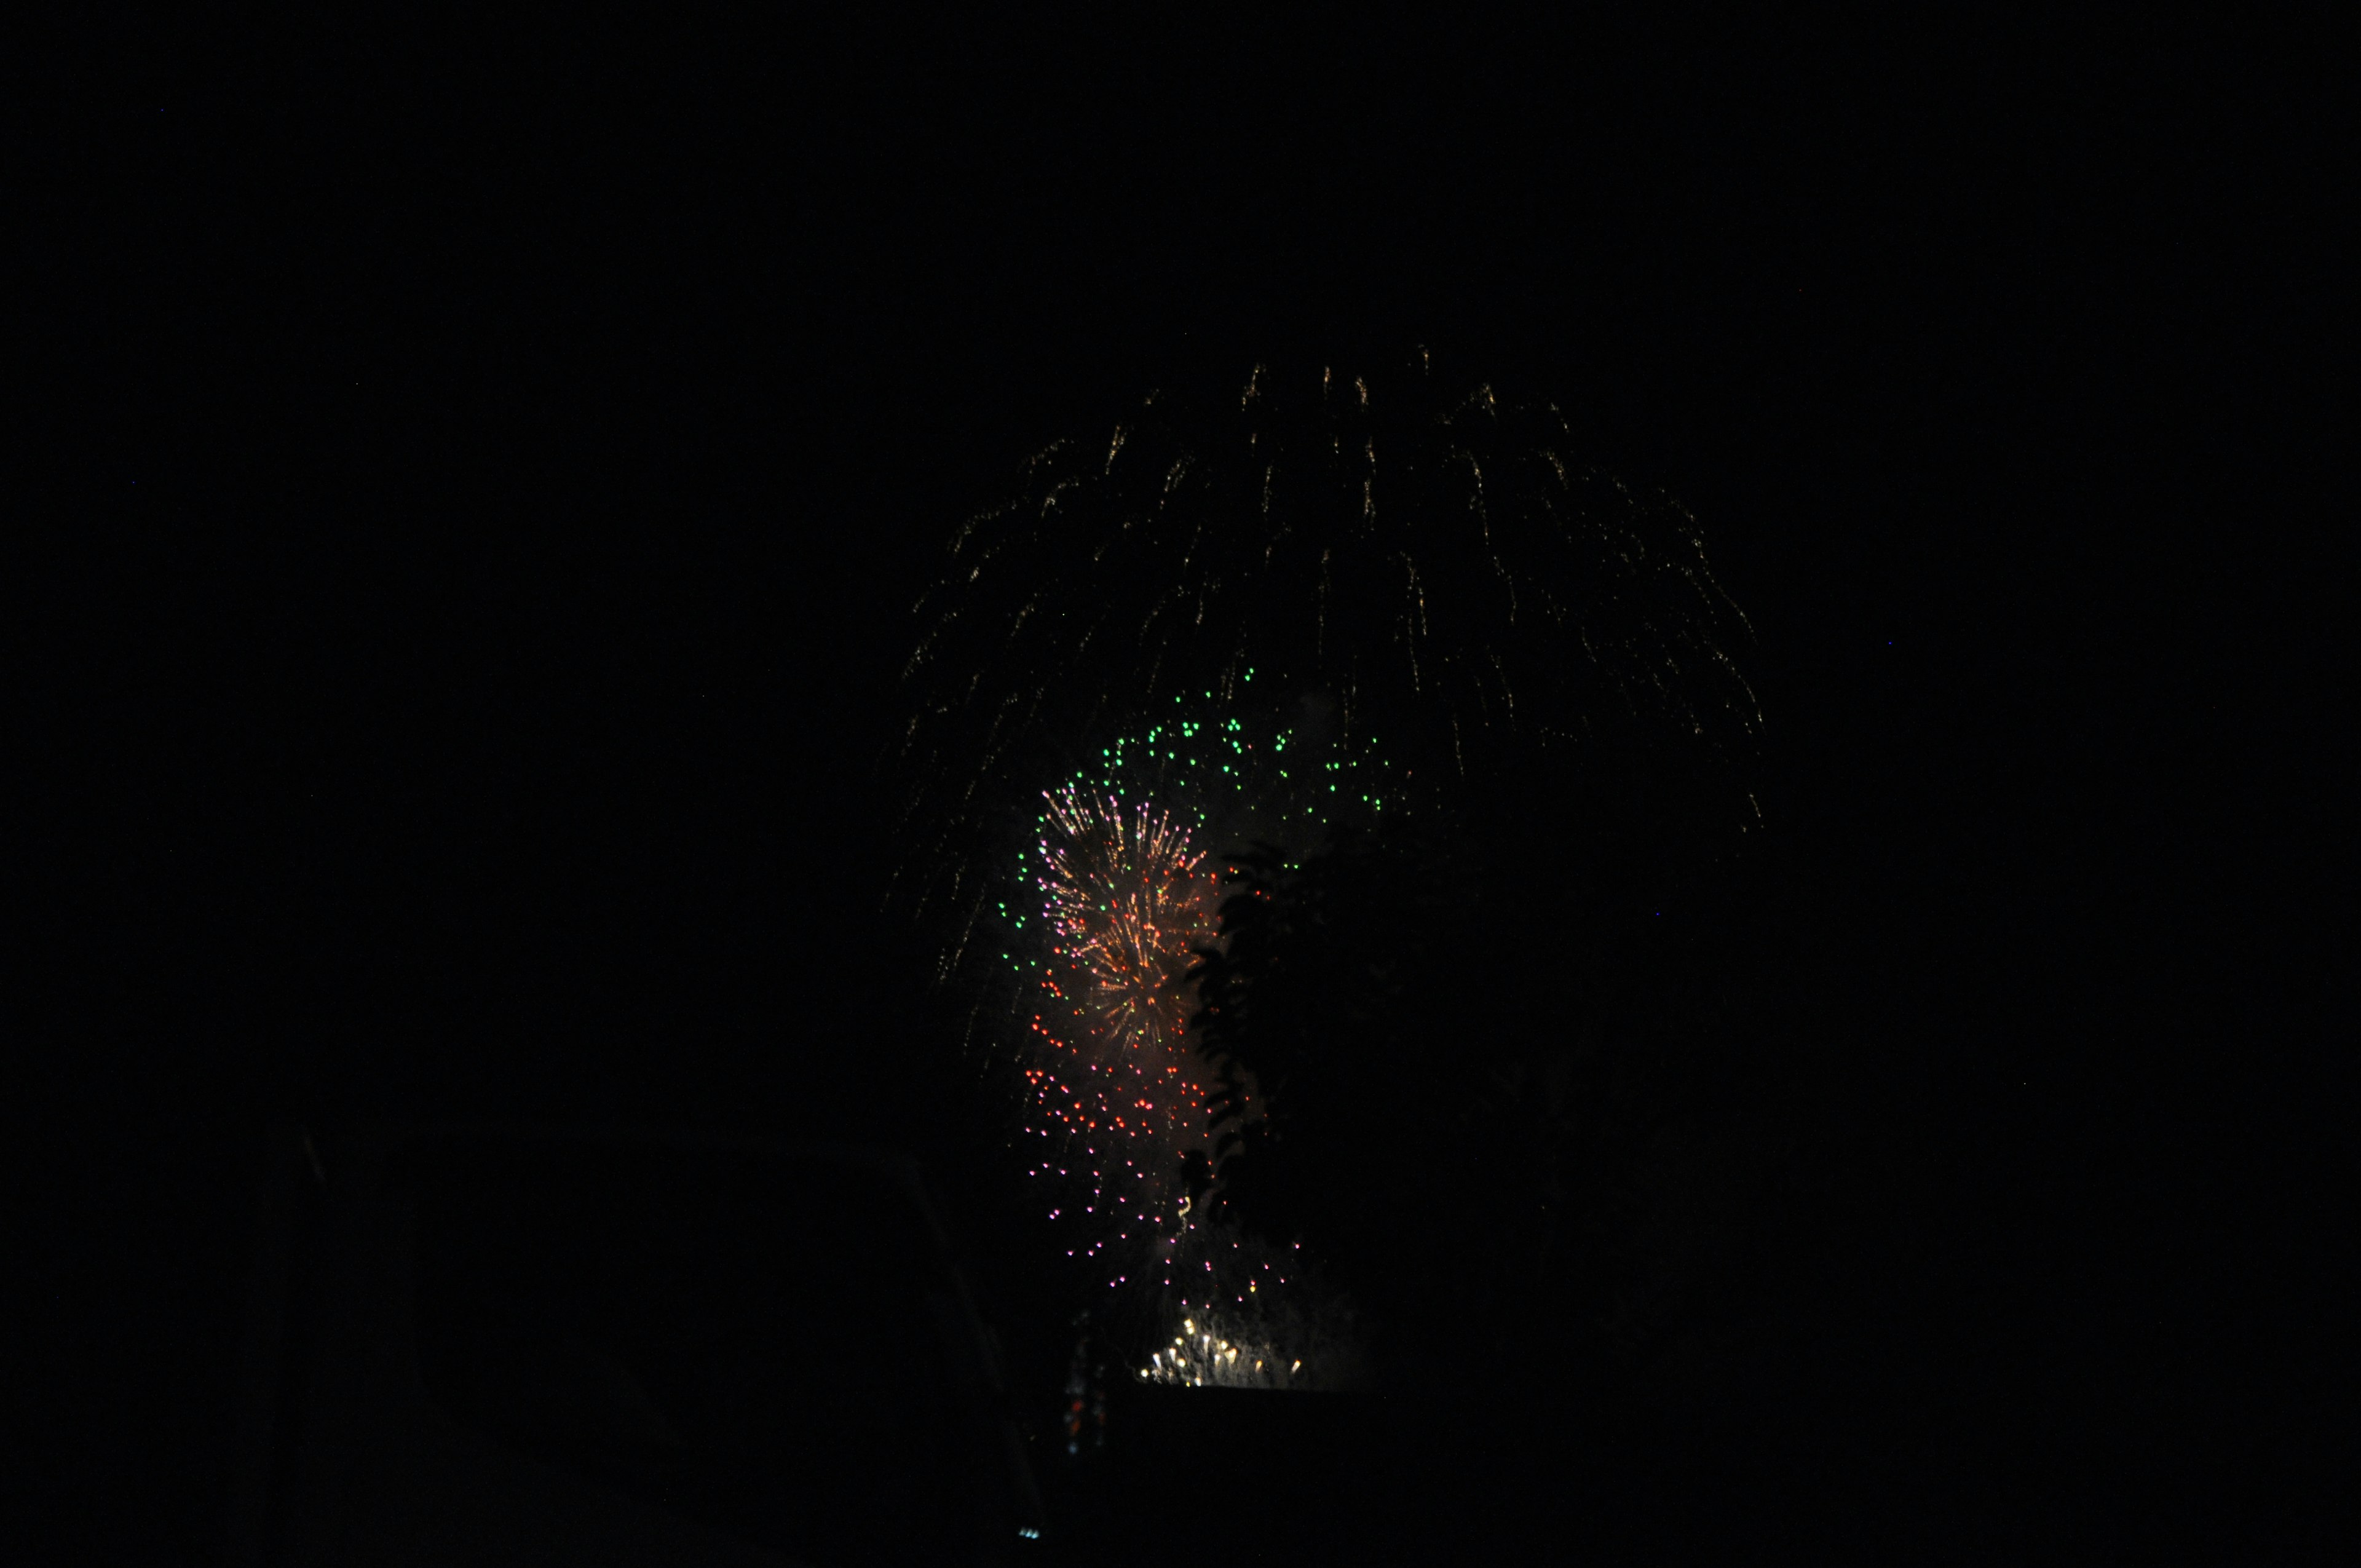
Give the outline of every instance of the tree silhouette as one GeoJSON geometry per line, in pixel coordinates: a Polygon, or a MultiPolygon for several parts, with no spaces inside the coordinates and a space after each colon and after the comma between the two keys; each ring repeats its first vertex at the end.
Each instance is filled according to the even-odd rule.
{"type": "Polygon", "coordinates": [[[1678,749],[1634,744],[1608,767],[1593,753],[1577,772],[1536,756],[1449,812],[1432,810],[1296,862],[1268,847],[1236,857],[1218,945],[1200,953],[1194,1033],[1228,1091],[1215,1110],[1216,1201],[1249,1231],[1305,1243],[1372,1311],[1387,1333],[1379,1355],[1394,1378],[1459,1377],[1473,1355],[1642,1367],[1681,1335],[1726,1338],[1749,1310],[1739,1287],[1825,1135],[1811,1120],[1814,896],[1792,853],[1716,811],[1678,749]]]}

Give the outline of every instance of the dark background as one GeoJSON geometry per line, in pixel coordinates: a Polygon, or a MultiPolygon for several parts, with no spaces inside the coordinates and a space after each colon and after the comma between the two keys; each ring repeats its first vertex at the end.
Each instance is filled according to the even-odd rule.
{"type": "Polygon", "coordinates": [[[8,1012],[21,1250],[60,1527],[148,1556],[187,1555],[210,1508],[208,1437],[228,1387],[257,1140],[273,1114],[606,1113],[895,1138],[933,1161],[1019,1359],[1056,1354],[1044,1236],[1008,1202],[992,1133],[917,985],[916,950],[875,915],[891,824],[872,768],[894,727],[908,610],[943,535],[1051,437],[1100,429],[1165,369],[1280,352],[1369,366],[1426,343],[1447,371],[1600,409],[1616,466],[1685,499],[1762,640],[1753,672],[1773,725],[1765,810],[1862,904],[1895,1036],[1862,1070],[1865,1141],[1909,1151],[1910,1183],[1875,1196],[1879,1332],[1858,1373],[1970,1434],[1926,1464],[1998,1476],[1974,1508],[2161,1521],[2210,1514],[2290,1541],[2336,1453],[2297,1433],[2329,1406],[2323,1032],[2346,986],[2319,909],[2334,710],[2307,695],[2330,647],[2329,494],[2297,455],[2327,435],[2323,201],[2343,190],[2307,38],[2180,29],[1737,27],[1700,16],[1550,36],[1394,18],[1314,38],[1101,18],[1072,32],[935,26],[542,27],[422,9],[384,26],[192,22],[60,50],[37,148],[30,356],[55,391],[24,427],[36,612],[19,623],[28,940],[8,1012]]]}

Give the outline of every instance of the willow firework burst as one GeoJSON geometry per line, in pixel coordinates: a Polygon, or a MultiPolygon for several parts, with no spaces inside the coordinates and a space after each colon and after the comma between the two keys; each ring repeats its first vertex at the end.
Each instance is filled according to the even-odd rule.
{"type": "Polygon", "coordinates": [[[1605,733],[1634,726],[1692,738],[1706,751],[1742,750],[1760,722],[1753,696],[1729,651],[1748,629],[1708,570],[1694,520],[1671,499],[1633,489],[1587,458],[1559,408],[1444,382],[1421,353],[1405,365],[1361,377],[1330,367],[1286,374],[1260,365],[1224,387],[1153,393],[1102,438],[1055,443],[1031,459],[1014,495],[957,531],[939,578],[916,607],[920,633],[904,674],[913,707],[901,753],[912,786],[900,895],[965,927],[993,896],[975,873],[1005,860],[1009,825],[1029,818],[1041,791],[1186,695],[1234,707],[1255,690],[1326,704],[1326,723],[1346,742],[1380,733],[1408,774],[1437,780],[1481,772],[1502,753],[1536,745],[1576,751],[1605,733]]]}

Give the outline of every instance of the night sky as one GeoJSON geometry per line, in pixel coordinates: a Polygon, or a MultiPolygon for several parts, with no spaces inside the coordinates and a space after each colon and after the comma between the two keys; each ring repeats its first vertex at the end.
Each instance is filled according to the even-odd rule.
{"type": "Polygon", "coordinates": [[[1908,1179],[1850,1198],[1861,1384],[1924,1414],[1929,1491],[1988,1522],[2082,1509],[2166,1538],[2203,1507],[2289,1541],[2328,1461],[2315,1445],[2235,1483],[2212,1457],[2289,1426],[2328,1238],[2315,1070],[2343,980],[2327,927],[2292,916],[2320,881],[2334,714],[2299,694],[2328,652],[2327,495],[2288,454],[2322,439],[2323,93],[2304,82],[2297,41],[2169,31],[1886,33],[1691,24],[1545,38],[1407,22],[1304,39],[1100,20],[1082,35],[956,27],[545,28],[445,13],[370,31],[199,24],[110,40],[58,78],[34,347],[59,390],[27,433],[61,464],[25,509],[44,548],[15,695],[32,717],[16,842],[62,850],[16,883],[35,910],[9,1006],[21,1281],[42,1310],[20,1347],[64,1372],[42,1418],[69,1463],[58,1525],[153,1559],[199,1561],[206,1431],[230,1377],[255,1144],[271,1116],[608,1115],[895,1139],[935,1165],[987,1290],[1016,1319],[1039,1305],[994,1150],[919,987],[920,949],[876,914],[894,824],[873,766],[895,728],[910,608],[946,535],[1050,438],[1101,430],[1157,378],[1279,355],[1350,366],[1426,347],[1465,376],[1587,404],[1620,469],[1682,498],[1762,640],[1751,671],[1769,718],[1763,812],[1872,917],[1857,969],[1898,1037],[1855,1081],[1862,1144],[1908,1179]]]}

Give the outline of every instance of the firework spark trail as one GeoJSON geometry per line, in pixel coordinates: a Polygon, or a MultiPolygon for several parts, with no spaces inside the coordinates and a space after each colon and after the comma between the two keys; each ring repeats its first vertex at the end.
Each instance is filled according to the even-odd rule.
{"type": "Polygon", "coordinates": [[[1110,1038],[1129,1048],[1178,1040],[1185,1027],[1184,1000],[1178,981],[1194,949],[1213,939],[1218,880],[1202,867],[1206,857],[1170,814],[1143,801],[1128,809],[1113,792],[1085,793],[1071,784],[1047,796],[1049,828],[1038,848],[1045,870],[1038,881],[1060,948],[1084,967],[1091,983],[1091,999],[1110,1038]]]}

